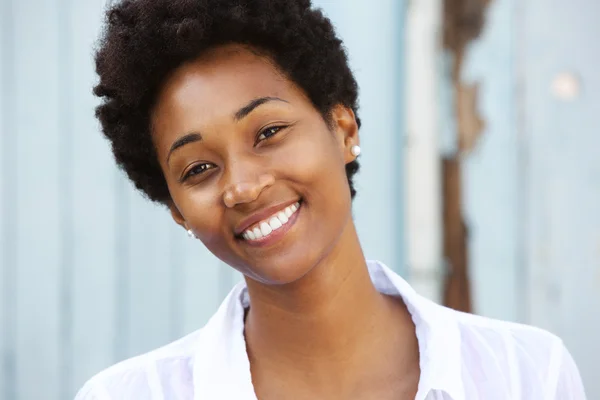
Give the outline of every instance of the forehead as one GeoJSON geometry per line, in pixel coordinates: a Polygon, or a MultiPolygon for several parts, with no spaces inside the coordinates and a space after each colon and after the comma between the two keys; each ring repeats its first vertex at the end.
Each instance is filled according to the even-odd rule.
{"type": "Polygon", "coordinates": [[[191,113],[201,112],[205,118],[213,116],[217,117],[223,114],[230,114],[249,101],[258,97],[269,96],[293,98],[298,96],[303,97],[301,91],[278,70],[270,58],[257,54],[249,49],[239,45],[227,45],[210,50],[195,60],[185,64],[175,70],[162,87],[155,110],[155,117],[162,119],[167,116],[171,119],[180,119],[191,113]]]}

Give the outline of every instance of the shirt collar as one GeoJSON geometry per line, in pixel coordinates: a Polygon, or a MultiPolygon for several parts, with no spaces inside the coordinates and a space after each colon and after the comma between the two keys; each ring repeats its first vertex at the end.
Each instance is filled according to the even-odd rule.
{"type": "MultiPolygon", "coordinates": [[[[431,391],[442,391],[453,400],[464,400],[464,390],[461,373],[460,331],[452,312],[417,294],[408,283],[386,266],[376,261],[367,261],[369,272],[374,285],[381,293],[402,297],[413,319],[419,344],[421,374],[416,400],[424,400],[431,391]]],[[[225,399],[256,400],[251,380],[249,360],[247,356],[243,331],[244,308],[250,303],[244,281],[233,289],[201,332],[194,360],[194,399],[225,399]]]]}
{"type": "Polygon", "coordinates": [[[434,391],[444,392],[453,400],[461,400],[465,398],[465,392],[462,379],[461,339],[459,326],[453,311],[437,304],[420,295],[402,278],[382,263],[375,261],[369,261],[368,265],[371,278],[378,290],[382,293],[401,296],[413,320],[419,345],[421,375],[416,400],[424,400],[429,392],[434,391]]]}

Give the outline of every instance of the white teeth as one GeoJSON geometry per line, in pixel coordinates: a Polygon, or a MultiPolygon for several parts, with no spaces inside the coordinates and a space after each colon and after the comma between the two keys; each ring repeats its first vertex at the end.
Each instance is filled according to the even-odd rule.
{"type": "Polygon", "coordinates": [[[268,235],[273,231],[269,224],[265,223],[267,222],[262,222],[260,225],[260,229],[264,237],[268,235]]]}
{"type": "Polygon", "coordinates": [[[282,223],[281,222],[277,217],[273,217],[269,222],[269,224],[272,230],[274,230],[278,229],[282,227],[282,223]]]}
{"type": "Polygon", "coordinates": [[[277,217],[280,221],[283,224],[287,223],[289,219],[283,211],[280,211],[277,215],[277,217]]]}
{"type": "Polygon", "coordinates": [[[261,222],[252,229],[246,230],[242,235],[243,239],[251,241],[260,239],[267,236],[284,225],[289,222],[290,217],[299,209],[299,204],[298,202],[285,208],[284,210],[280,211],[268,219],[261,222]]]}

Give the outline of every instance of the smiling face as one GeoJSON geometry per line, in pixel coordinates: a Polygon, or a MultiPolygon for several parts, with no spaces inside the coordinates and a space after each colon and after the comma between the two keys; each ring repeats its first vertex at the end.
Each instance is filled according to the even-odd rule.
{"type": "Polygon", "coordinates": [[[186,229],[191,229],[214,255],[252,279],[269,284],[280,284],[296,281],[343,244],[345,235],[354,230],[351,219],[351,197],[344,166],[355,158],[350,152],[351,146],[358,144],[358,130],[352,110],[341,106],[333,107],[329,125],[300,88],[282,75],[268,59],[237,45],[227,45],[208,52],[200,58],[177,69],[164,84],[152,114],[153,138],[159,159],[173,202],[171,209],[174,219],[186,229]]]}

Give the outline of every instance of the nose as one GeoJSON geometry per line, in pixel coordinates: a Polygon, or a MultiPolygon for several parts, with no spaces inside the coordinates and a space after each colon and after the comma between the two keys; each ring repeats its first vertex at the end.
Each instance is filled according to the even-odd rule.
{"type": "Polygon", "coordinates": [[[250,173],[234,174],[240,177],[236,179],[232,173],[231,181],[226,187],[223,194],[223,200],[226,207],[232,208],[239,204],[254,202],[266,188],[273,185],[275,180],[273,174],[261,172],[262,173],[250,173]]]}

